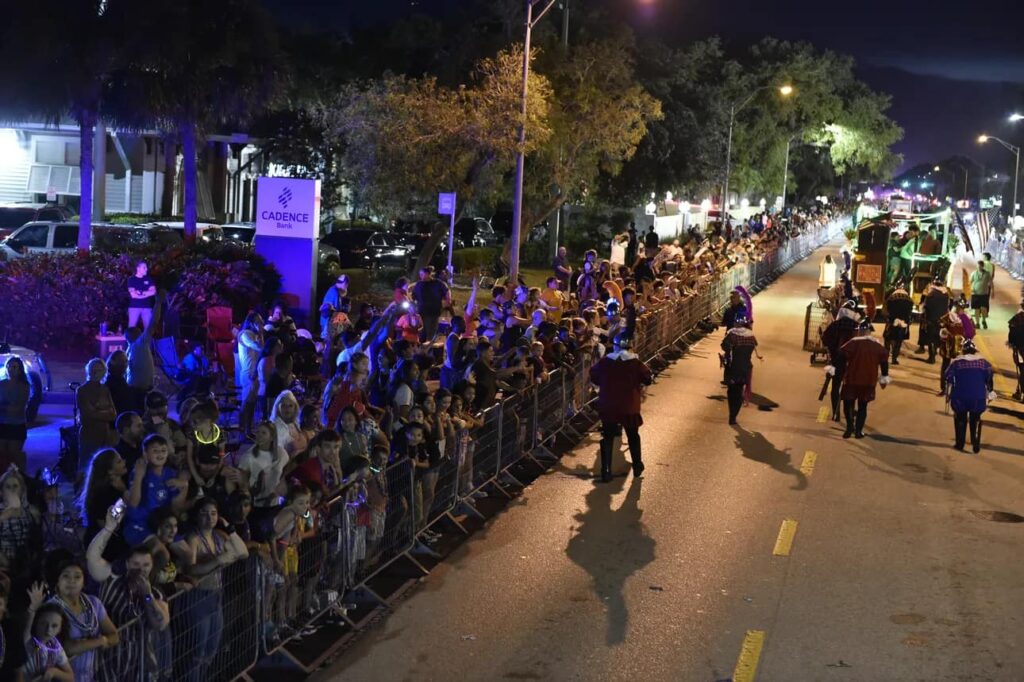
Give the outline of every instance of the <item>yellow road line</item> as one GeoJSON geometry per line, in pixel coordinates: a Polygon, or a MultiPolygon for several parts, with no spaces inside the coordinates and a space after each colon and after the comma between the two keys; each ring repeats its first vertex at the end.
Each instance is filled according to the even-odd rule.
{"type": "Polygon", "coordinates": [[[994,371],[994,386],[998,392],[1005,394],[1012,394],[1015,389],[1008,379],[1000,373],[994,358],[989,349],[988,345],[979,333],[974,337],[977,347],[993,367],[994,371]]]}
{"type": "Polygon", "coordinates": [[[817,457],[817,453],[807,450],[800,467],[800,472],[806,476],[810,475],[813,472],[817,457]]]}
{"type": "Polygon", "coordinates": [[[732,682],[751,682],[755,680],[756,672],[765,639],[765,632],[760,630],[747,630],[732,678],[732,682]]]}
{"type": "Polygon", "coordinates": [[[796,520],[792,519],[784,519],[780,528],[773,552],[774,556],[789,556],[791,550],[798,524],[796,520]]]}
{"type": "Polygon", "coordinates": [[[817,417],[817,423],[825,423],[829,420],[831,409],[827,406],[822,406],[819,410],[817,417]]]}

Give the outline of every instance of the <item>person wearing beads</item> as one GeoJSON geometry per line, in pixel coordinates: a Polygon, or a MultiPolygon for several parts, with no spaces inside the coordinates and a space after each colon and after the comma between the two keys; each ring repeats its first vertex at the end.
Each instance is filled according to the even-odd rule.
{"type": "Polygon", "coordinates": [[[76,682],[92,682],[98,678],[98,660],[97,651],[116,647],[120,640],[118,632],[98,597],[83,593],[85,571],[83,563],[68,552],[62,552],[52,554],[49,560],[48,583],[55,588],[55,593],[47,600],[61,608],[68,626],[64,644],[76,682]]]}

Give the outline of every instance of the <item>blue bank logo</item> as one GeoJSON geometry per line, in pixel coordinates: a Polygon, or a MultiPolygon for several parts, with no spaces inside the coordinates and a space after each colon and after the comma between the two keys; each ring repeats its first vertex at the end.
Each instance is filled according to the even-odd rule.
{"type": "Polygon", "coordinates": [[[278,197],[278,203],[284,208],[288,208],[288,206],[293,197],[293,194],[290,188],[286,187],[281,193],[278,197]]]}

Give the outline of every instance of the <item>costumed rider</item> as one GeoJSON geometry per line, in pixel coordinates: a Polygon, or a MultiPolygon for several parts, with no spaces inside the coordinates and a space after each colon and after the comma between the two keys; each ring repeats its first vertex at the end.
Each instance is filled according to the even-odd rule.
{"type": "Polygon", "coordinates": [[[631,340],[623,331],[613,338],[614,349],[590,368],[590,381],[599,388],[596,408],[602,423],[600,447],[601,461],[601,482],[609,482],[612,477],[611,469],[613,450],[621,437],[622,429],[626,432],[634,476],[639,477],[644,469],[641,452],[639,429],[643,422],[640,412],[646,388],[653,380],[652,371],[630,350],[631,340]]]}
{"type": "Polygon", "coordinates": [[[838,311],[836,319],[828,326],[822,334],[822,341],[826,347],[829,355],[829,363],[825,370],[831,377],[831,404],[833,421],[838,422],[840,418],[840,391],[844,376],[843,365],[840,361],[840,350],[850,340],[856,336],[862,318],[856,309],[856,303],[851,300],[843,304],[838,311]]]}
{"type": "Polygon", "coordinates": [[[747,317],[741,315],[736,318],[736,325],[727,332],[721,344],[724,353],[725,379],[727,387],[727,398],[729,415],[728,424],[736,425],[739,412],[744,403],[749,401],[752,378],[752,355],[756,354],[759,359],[764,360],[757,352],[757,340],[750,328],[752,323],[747,317]]]}
{"type": "Polygon", "coordinates": [[[913,300],[900,279],[886,300],[887,323],[882,336],[890,353],[892,365],[899,365],[899,358],[902,344],[910,335],[913,307],[913,300]]]}
{"type": "Polygon", "coordinates": [[[864,437],[863,431],[867,417],[868,403],[874,400],[876,383],[884,389],[890,382],[888,374],[888,353],[882,343],[871,335],[872,327],[868,320],[863,320],[858,329],[858,335],[848,341],[841,347],[839,355],[843,376],[843,381],[841,393],[846,421],[846,429],[842,438],[848,438],[852,435],[859,439],[864,437]]]}
{"type": "Polygon", "coordinates": [[[954,448],[963,452],[968,424],[970,425],[970,435],[973,453],[979,453],[981,446],[981,417],[987,406],[987,401],[996,397],[993,388],[994,371],[991,364],[979,355],[972,340],[965,340],[962,346],[962,353],[952,361],[944,374],[945,379],[949,386],[949,402],[954,414],[955,440],[954,448]]]}

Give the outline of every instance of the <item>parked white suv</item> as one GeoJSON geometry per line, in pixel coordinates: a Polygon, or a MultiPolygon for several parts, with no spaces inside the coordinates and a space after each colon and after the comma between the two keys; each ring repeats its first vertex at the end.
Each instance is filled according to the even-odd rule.
{"type": "MultiPolygon", "coordinates": [[[[9,259],[16,259],[31,255],[46,254],[73,254],[77,249],[79,230],[79,222],[65,222],[35,221],[20,227],[0,243],[0,254],[9,259]]],[[[93,223],[91,245],[96,246],[97,236],[101,236],[103,245],[113,242],[123,241],[126,245],[131,242],[130,233],[135,227],[103,223],[93,223]]]]}

